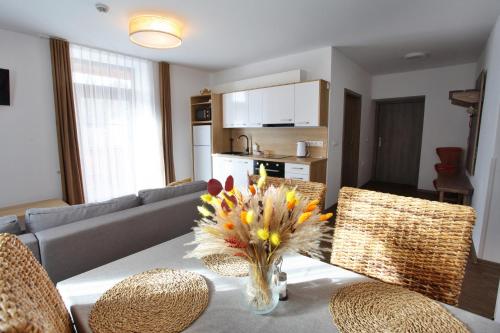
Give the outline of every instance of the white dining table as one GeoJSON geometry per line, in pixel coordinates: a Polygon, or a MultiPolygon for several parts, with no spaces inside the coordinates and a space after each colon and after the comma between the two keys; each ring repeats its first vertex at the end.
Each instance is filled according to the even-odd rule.
{"type": "MultiPolygon", "coordinates": [[[[356,282],[371,281],[367,277],[302,255],[292,254],[284,257],[282,269],[288,276],[288,301],[280,301],[276,309],[268,315],[256,315],[246,308],[243,299],[242,287],[245,283],[246,278],[227,277],[221,276],[209,270],[197,259],[184,259],[185,254],[194,247],[185,245],[194,239],[193,232],[158,245],[57,283],[57,287],[67,307],[71,312],[78,332],[92,332],[88,324],[88,317],[91,307],[104,292],[120,281],[132,275],[156,268],[181,269],[199,273],[205,277],[210,290],[209,303],[202,315],[187,328],[184,332],[266,332],[270,333],[281,332],[338,332],[329,313],[329,302],[331,297],[339,288],[356,282]]],[[[468,326],[471,332],[484,333],[500,333],[500,324],[488,319],[452,306],[444,305],[451,313],[468,326]]]]}

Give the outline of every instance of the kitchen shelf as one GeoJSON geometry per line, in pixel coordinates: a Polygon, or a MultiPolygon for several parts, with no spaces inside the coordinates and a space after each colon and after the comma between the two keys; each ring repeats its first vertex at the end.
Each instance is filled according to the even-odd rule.
{"type": "Polygon", "coordinates": [[[201,125],[210,124],[213,122],[211,121],[192,121],[192,125],[201,125]]]}
{"type": "Polygon", "coordinates": [[[207,101],[209,102],[201,102],[195,103],[191,103],[192,106],[201,105],[211,105],[211,101],[207,101]]]}
{"type": "Polygon", "coordinates": [[[476,89],[472,89],[470,90],[460,90],[450,91],[449,94],[449,100],[450,98],[452,104],[465,107],[474,107],[478,105],[480,97],[480,91],[476,89]]]}

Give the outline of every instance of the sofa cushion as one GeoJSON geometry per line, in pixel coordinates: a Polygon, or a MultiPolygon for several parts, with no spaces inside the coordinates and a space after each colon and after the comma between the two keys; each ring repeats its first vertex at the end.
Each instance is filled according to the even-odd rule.
{"type": "Polygon", "coordinates": [[[207,187],[207,183],[204,181],[195,181],[193,182],[176,186],[168,186],[163,188],[143,190],[139,192],[138,196],[141,198],[142,204],[148,204],[181,196],[193,193],[202,191],[206,191],[207,187]]]}
{"type": "Polygon", "coordinates": [[[0,233],[9,233],[14,234],[16,235],[21,234],[21,228],[19,223],[18,222],[17,216],[13,215],[9,216],[0,217],[0,233]]]}
{"type": "Polygon", "coordinates": [[[119,211],[139,206],[140,205],[140,201],[138,197],[134,195],[129,195],[102,202],[93,203],[69,206],[65,207],[47,208],[31,208],[26,211],[26,227],[27,231],[34,233],[39,231],[74,222],[100,216],[119,211]]]}

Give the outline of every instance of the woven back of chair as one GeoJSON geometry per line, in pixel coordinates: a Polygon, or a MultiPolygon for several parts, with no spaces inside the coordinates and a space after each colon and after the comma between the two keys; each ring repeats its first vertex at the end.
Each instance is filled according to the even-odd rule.
{"type": "Polygon", "coordinates": [[[431,201],[351,188],[341,188],[339,196],[331,259],[331,263],[385,282],[403,286],[437,300],[453,305],[457,305],[471,244],[471,235],[476,212],[470,207],[431,201]]]}
{"type": "Polygon", "coordinates": [[[69,315],[59,294],[44,269],[33,256],[28,248],[16,237],[10,234],[0,234],[0,332],[71,333],[72,329],[69,315]]]}
{"type": "MultiPolygon", "coordinates": [[[[319,207],[324,208],[325,197],[326,193],[326,185],[322,183],[312,182],[300,180],[289,179],[273,177],[267,177],[266,186],[280,187],[282,184],[291,188],[295,188],[296,186],[296,191],[302,195],[312,200],[319,199],[319,207]]],[[[254,183],[258,182],[259,176],[257,175],[252,175],[251,178],[254,183]]]]}

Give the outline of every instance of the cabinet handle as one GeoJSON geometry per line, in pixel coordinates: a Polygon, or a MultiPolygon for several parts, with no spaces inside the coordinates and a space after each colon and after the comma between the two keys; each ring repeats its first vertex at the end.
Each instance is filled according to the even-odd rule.
{"type": "Polygon", "coordinates": [[[304,170],[304,168],[302,167],[293,167],[290,169],[297,170],[304,170]]]}
{"type": "Polygon", "coordinates": [[[296,124],[308,124],[311,122],[306,121],[308,122],[299,122],[296,124]]]}
{"type": "Polygon", "coordinates": [[[292,119],[280,119],[280,121],[292,121],[292,119]]]}

